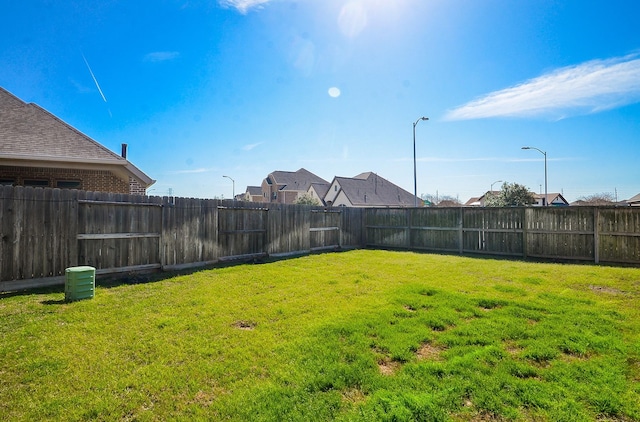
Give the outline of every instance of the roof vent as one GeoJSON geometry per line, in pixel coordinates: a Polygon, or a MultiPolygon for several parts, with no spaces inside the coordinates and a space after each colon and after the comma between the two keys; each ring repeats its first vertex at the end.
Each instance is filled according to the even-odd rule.
{"type": "Polygon", "coordinates": [[[127,157],[127,145],[126,143],[122,143],[122,145],[121,154],[122,158],[126,159],[127,157]]]}

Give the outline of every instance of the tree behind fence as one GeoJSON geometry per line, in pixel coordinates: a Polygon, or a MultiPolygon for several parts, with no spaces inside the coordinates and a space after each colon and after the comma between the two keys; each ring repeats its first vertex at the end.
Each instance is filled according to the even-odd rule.
{"type": "Polygon", "coordinates": [[[268,204],[200,199],[137,196],[67,190],[0,186],[0,290],[60,283],[66,268],[78,265],[92,265],[101,273],[162,269],[177,269],[210,264],[230,258],[295,254],[324,249],[378,247],[466,254],[482,254],[602,262],[640,264],[640,208],[629,207],[427,208],[414,209],[372,208],[327,208],[298,205],[268,204]]]}

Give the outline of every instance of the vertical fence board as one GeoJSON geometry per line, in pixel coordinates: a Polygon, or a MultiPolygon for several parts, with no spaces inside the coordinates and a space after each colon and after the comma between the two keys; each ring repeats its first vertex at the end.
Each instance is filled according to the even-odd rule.
{"type": "Polygon", "coordinates": [[[12,279],[16,280],[21,279],[30,278],[25,276],[25,273],[23,265],[22,256],[27,253],[24,240],[25,210],[26,207],[24,197],[25,188],[19,186],[15,188],[14,203],[14,226],[15,230],[13,246],[13,253],[11,259],[13,263],[13,270],[12,279]]]}
{"type": "Polygon", "coordinates": [[[9,274],[12,274],[12,263],[10,259],[10,254],[12,250],[14,237],[13,220],[13,213],[11,207],[13,203],[13,190],[11,186],[6,186],[0,185],[0,270],[0,281],[5,280],[9,280],[9,274]]]}

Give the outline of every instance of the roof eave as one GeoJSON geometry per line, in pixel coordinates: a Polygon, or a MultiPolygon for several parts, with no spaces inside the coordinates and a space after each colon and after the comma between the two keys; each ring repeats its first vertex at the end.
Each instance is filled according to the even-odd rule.
{"type": "Polygon", "coordinates": [[[39,156],[15,154],[0,154],[0,164],[5,165],[11,165],[29,167],[35,167],[42,166],[45,162],[47,167],[56,168],[72,168],[88,170],[107,170],[112,171],[124,179],[128,181],[128,177],[132,177],[140,182],[143,187],[147,188],[156,182],[124,158],[116,159],[99,159],[68,157],[39,156]]]}

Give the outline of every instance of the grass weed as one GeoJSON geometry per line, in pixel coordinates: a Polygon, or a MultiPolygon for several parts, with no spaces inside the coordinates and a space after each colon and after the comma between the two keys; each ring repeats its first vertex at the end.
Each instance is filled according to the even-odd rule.
{"type": "Polygon", "coordinates": [[[640,420],[640,269],[582,265],[553,264],[386,251],[362,250],[309,256],[274,262],[212,269],[160,279],[151,283],[98,285],[94,299],[65,304],[61,290],[0,296],[0,414],[7,420],[133,420],[341,421],[584,420],[640,420]]]}

